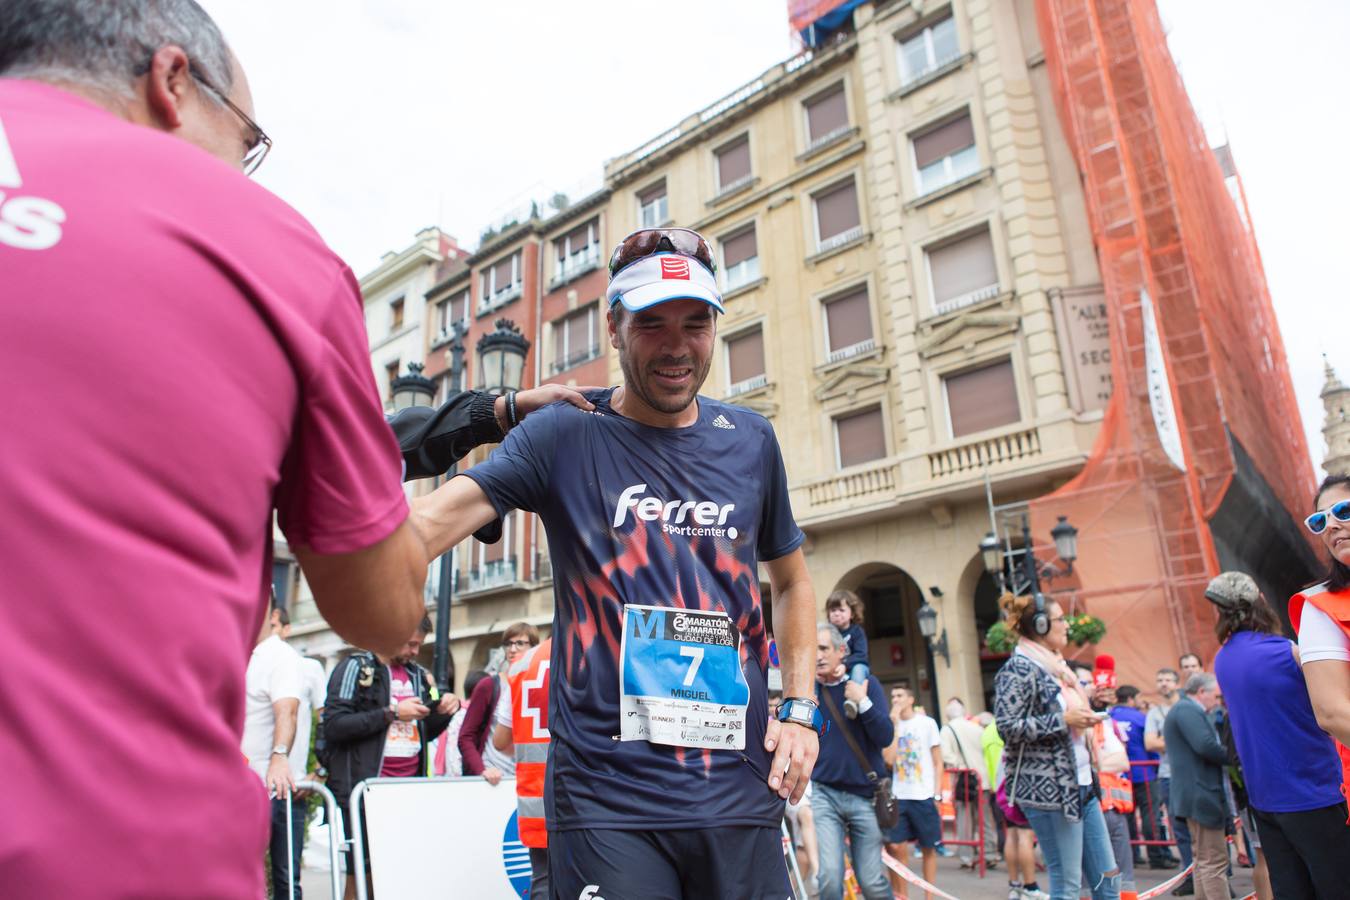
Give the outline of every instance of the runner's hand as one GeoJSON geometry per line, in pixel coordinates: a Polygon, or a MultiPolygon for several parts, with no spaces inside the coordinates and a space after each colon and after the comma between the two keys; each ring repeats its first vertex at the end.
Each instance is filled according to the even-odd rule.
{"type": "Polygon", "coordinates": [[[402,700],[398,703],[396,713],[399,720],[405,722],[423,719],[430,713],[429,709],[416,698],[410,697],[402,700]]]}
{"type": "Polygon", "coordinates": [[[491,785],[495,786],[499,784],[503,777],[502,771],[495,767],[486,767],[483,773],[483,778],[491,785]]]}
{"type": "Polygon", "coordinates": [[[295,785],[288,758],[279,754],[272,754],[265,779],[266,787],[271,795],[279,798],[295,791],[295,785]]]}
{"type": "Polygon", "coordinates": [[[766,750],[774,753],[770,768],[768,784],[778,795],[792,803],[798,803],[804,794],[819,751],[819,737],[813,729],[794,723],[782,723],[775,719],[769,719],[764,745],[766,750]]]}
{"type": "Polygon", "coordinates": [[[583,392],[599,389],[591,386],[574,388],[558,384],[547,384],[538,387],[518,392],[516,396],[516,409],[518,418],[523,420],[529,413],[546,405],[559,401],[566,401],[582,410],[591,411],[596,406],[584,397],[583,392]]]}

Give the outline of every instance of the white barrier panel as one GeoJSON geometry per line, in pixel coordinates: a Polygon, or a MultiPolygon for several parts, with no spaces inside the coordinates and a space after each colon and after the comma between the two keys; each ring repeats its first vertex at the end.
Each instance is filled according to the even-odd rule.
{"type": "Polygon", "coordinates": [[[365,817],[370,845],[367,850],[376,896],[413,900],[472,897],[483,900],[512,900],[527,897],[530,878],[528,849],[520,844],[517,829],[515,780],[507,778],[494,788],[480,778],[384,779],[367,786],[364,798],[365,817]],[[437,860],[445,861],[446,867],[434,865],[437,860]]]}

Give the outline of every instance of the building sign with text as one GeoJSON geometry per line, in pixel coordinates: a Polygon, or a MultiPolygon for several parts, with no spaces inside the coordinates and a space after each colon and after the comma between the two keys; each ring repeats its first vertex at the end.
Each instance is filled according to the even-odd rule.
{"type": "Polygon", "coordinates": [[[1070,288],[1053,294],[1053,304],[1072,407],[1080,413],[1104,409],[1112,393],[1111,352],[1108,311],[1102,287],[1095,286],[1087,288],[1070,288]]]}

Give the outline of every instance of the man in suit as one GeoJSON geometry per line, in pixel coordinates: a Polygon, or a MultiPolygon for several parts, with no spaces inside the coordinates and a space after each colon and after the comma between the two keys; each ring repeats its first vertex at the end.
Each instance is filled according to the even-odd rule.
{"type": "Polygon", "coordinates": [[[1226,900],[1229,896],[1227,877],[1228,858],[1225,832],[1228,810],[1223,785],[1223,767],[1227,757],[1208,715],[1220,700],[1217,679],[1210,673],[1197,673],[1187,680],[1183,697],[1167,715],[1164,725],[1164,738],[1172,767],[1171,800],[1174,816],[1186,821],[1192,837],[1195,870],[1193,875],[1196,897],[1202,900],[1226,900]]]}

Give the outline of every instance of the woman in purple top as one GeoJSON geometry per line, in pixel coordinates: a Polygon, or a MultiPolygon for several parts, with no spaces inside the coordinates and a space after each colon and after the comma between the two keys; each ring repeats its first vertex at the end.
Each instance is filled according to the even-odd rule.
{"type": "Polygon", "coordinates": [[[1215,632],[1223,644],[1213,664],[1225,700],[1253,814],[1269,869],[1274,896],[1281,898],[1341,898],[1350,882],[1350,829],[1347,825],[1347,806],[1341,792],[1341,765],[1332,739],[1319,728],[1308,695],[1296,646],[1280,634],[1280,622],[1252,579],[1243,573],[1227,572],[1213,579],[1204,594],[1220,612],[1215,632]]]}

